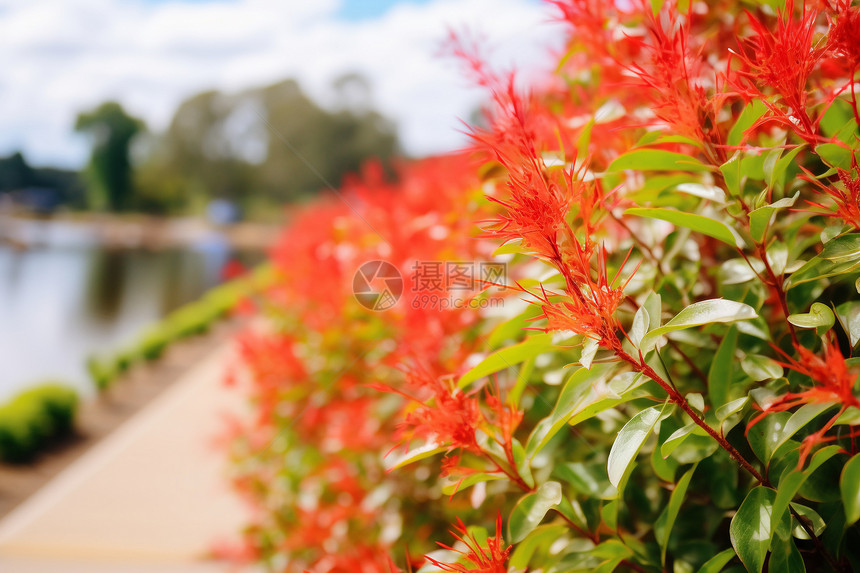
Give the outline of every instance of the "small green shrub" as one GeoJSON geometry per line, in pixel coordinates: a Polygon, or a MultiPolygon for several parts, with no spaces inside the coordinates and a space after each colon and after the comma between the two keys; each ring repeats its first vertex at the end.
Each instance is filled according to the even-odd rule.
{"type": "Polygon", "coordinates": [[[78,401],[77,393],[69,387],[59,384],[45,384],[20,393],[0,407],[0,459],[7,462],[20,463],[32,460],[45,446],[58,437],[69,433],[73,427],[78,401]]]}
{"type": "Polygon", "coordinates": [[[98,390],[106,390],[118,377],[120,373],[117,368],[115,361],[102,359],[92,356],[87,361],[87,369],[98,390]]]}
{"type": "Polygon", "coordinates": [[[153,361],[159,359],[163,354],[170,341],[168,334],[163,327],[157,326],[148,329],[142,336],[138,343],[137,348],[140,356],[147,361],[153,361]]]}

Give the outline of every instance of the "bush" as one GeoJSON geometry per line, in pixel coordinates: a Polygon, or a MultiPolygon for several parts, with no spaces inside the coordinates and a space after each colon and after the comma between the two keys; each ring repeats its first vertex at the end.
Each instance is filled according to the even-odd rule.
{"type": "Polygon", "coordinates": [[[860,7],[844,0],[829,2],[616,2],[553,0],[571,34],[555,75],[527,94],[512,77],[494,75],[465,41],[452,44],[490,93],[487,127],[473,132],[476,166],[467,155],[433,158],[401,166],[397,185],[388,183],[372,168],[345,184],[342,203],[325,199],[296,214],[272,255],[280,276],[263,305],[266,327],[241,339],[241,353],[257,417],[235,431],[235,484],[259,509],[244,535],[240,553],[277,570],[323,572],[417,570],[424,572],[723,571],[860,571],[860,393],[855,349],[860,343],[860,110],[855,86],[860,62],[860,7]],[[504,260],[508,275],[483,282],[484,295],[448,289],[459,265],[504,260]]]}
{"type": "Polygon", "coordinates": [[[118,368],[115,360],[106,359],[102,359],[92,356],[88,358],[86,366],[91,378],[95,384],[98,390],[105,390],[111,386],[121,373],[120,369],[118,368]]]}
{"type": "Polygon", "coordinates": [[[11,400],[0,407],[0,459],[7,462],[18,463],[30,461],[43,449],[58,437],[66,435],[72,431],[78,403],[77,393],[71,388],[57,384],[45,384],[20,393],[11,400]]]}

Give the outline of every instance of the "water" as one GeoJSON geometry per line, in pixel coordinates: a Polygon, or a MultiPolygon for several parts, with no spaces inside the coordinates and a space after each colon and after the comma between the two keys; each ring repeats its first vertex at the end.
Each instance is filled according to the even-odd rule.
{"type": "Polygon", "coordinates": [[[233,256],[246,260],[259,257],[232,252],[225,239],[216,233],[210,233],[185,247],[154,251],[129,248],[105,248],[85,232],[79,230],[43,241],[40,246],[22,250],[0,244],[0,402],[21,389],[46,381],[58,381],[69,384],[86,395],[95,391],[85,368],[86,358],[93,354],[107,356],[136,339],[142,329],[219,283],[223,266],[233,256]]]}

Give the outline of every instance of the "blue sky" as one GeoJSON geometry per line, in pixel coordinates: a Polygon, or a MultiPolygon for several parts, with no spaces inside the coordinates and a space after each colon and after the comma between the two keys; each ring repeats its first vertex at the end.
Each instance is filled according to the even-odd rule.
{"type": "Polygon", "coordinates": [[[332,98],[331,82],[344,73],[357,72],[369,79],[373,87],[373,105],[397,122],[406,151],[415,156],[452,150],[465,143],[460,118],[468,118],[487,96],[468,82],[459,63],[439,57],[440,46],[450,29],[473,31],[484,38],[491,64],[500,69],[518,68],[527,72],[540,70],[551,60],[546,51],[559,48],[563,26],[550,24],[552,9],[538,0],[211,0],[0,0],[0,101],[0,157],[21,149],[32,164],[78,167],[87,162],[88,142],[72,130],[77,114],[108,100],[118,100],[129,112],[144,119],[154,133],[166,128],[178,104],[192,95],[211,88],[229,93],[294,77],[310,95],[324,104],[332,98]]]}
{"type": "Polygon", "coordinates": [[[338,12],[338,16],[347,20],[355,21],[360,20],[377,18],[381,16],[391,8],[398,4],[408,4],[406,3],[421,4],[425,3],[429,0],[343,0],[340,8],[338,12]]]}
{"type": "MultiPolygon", "coordinates": [[[[424,4],[431,0],[341,0],[339,8],[337,12],[338,17],[350,21],[357,21],[377,18],[383,15],[390,9],[398,4],[424,4]]],[[[189,3],[202,3],[218,1],[233,1],[231,0],[144,0],[146,3],[155,4],[174,1],[179,1],[189,3]]]]}

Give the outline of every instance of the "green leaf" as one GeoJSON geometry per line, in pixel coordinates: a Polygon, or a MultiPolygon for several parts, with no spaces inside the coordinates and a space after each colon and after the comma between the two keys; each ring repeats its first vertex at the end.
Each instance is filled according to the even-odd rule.
{"type": "Polygon", "coordinates": [[[840,477],[840,490],[846,517],[846,526],[850,526],[860,519],[860,455],[855,455],[845,464],[840,477]]]}
{"type": "Polygon", "coordinates": [[[586,338],[583,343],[579,363],[586,369],[590,369],[594,358],[599,347],[599,343],[597,340],[590,338],[586,338]]]}
{"type": "Polygon", "coordinates": [[[460,377],[458,387],[463,388],[473,382],[491,374],[495,373],[554,349],[551,334],[540,334],[529,338],[522,342],[499,350],[491,354],[474,367],[460,377]]]}
{"type": "Polygon", "coordinates": [[[788,168],[793,162],[798,153],[805,148],[805,143],[793,148],[784,155],[782,155],[782,150],[779,150],[780,155],[771,168],[765,170],[765,180],[770,187],[784,187],[785,176],[788,168]]]}
{"type": "Polygon", "coordinates": [[[487,345],[488,349],[495,350],[511,342],[518,340],[523,334],[528,333],[524,329],[528,327],[531,319],[535,318],[541,314],[541,310],[538,305],[528,304],[522,312],[500,323],[494,327],[487,341],[487,345]]]}
{"type": "Polygon", "coordinates": [[[526,446],[526,456],[530,459],[543,449],[550,440],[568,423],[575,424],[635,397],[633,390],[646,381],[644,376],[634,374],[627,377],[619,376],[607,383],[607,377],[614,367],[607,364],[598,364],[590,370],[583,368],[576,371],[566,382],[551,414],[537,424],[528,439],[526,446]],[[626,383],[629,378],[631,383],[626,383]]]}
{"type": "Polygon", "coordinates": [[[840,452],[840,448],[836,446],[827,446],[814,454],[807,468],[802,471],[797,470],[794,463],[783,472],[779,480],[779,485],[773,507],[771,526],[775,530],[779,523],[788,511],[790,503],[809,476],[825,462],[840,452]]]}
{"type": "Polygon", "coordinates": [[[736,327],[732,325],[726,333],[711,363],[708,373],[708,397],[712,406],[718,408],[728,401],[730,387],[732,380],[733,366],[738,334],[736,327]]]}
{"type": "Polygon", "coordinates": [[[823,278],[854,272],[860,269],[860,234],[855,233],[839,236],[826,243],[821,253],[808,261],[785,281],[785,289],[788,290],[806,282],[817,281],[823,278]]]}
{"type": "Polygon", "coordinates": [[[546,524],[535,528],[524,540],[517,544],[512,554],[508,565],[515,570],[526,570],[532,557],[538,551],[546,551],[550,545],[562,536],[566,532],[567,526],[560,524],[546,524]]]}
{"type": "Polygon", "coordinates": [[[511,543],[519,543],[533,530],[537,527],[551,508],[560,504],[562,500],[562,492],[561,485],[554,481],[542,483],[535,492],[526,495],[519,500],[513,509],[508,522],[508,538],[511,543]]]}
{"type": "Polygon", "coordinates": [[[774,432],[772,439],[771,452],[775,452],[787,441],[795,434],[822,413],[836,405],[833,403],[814,403],[802,405],[796,412],[794,412],[784,425],[781,430],[774,432]]]}
{"type": "Polygon", "coordinates": [[[618,434],[610,451],[607,464],[607,469],[610,482],[617,488],[627,476],[632,469],[632,463],[647,438],[660,418],[666,404],[662,408],[652,407],[641,411],[628,421],[618,434]]]}
{"type": "Polygon", "coordinates": [[[442,494],[450,496],[458,492],[462,491],[479,483],[504,479],[505,476],[498,474],[492,474],[480,472],[480,473],[471,474],[464,478],[460,479],[444,478],[442,485],[442,494]]]}
{"type": "Polygon", "coordinates": [[[619,540],[615,539],[610,539],[600,544],[590,551],[590,554],[601,559],[601,563],[596,567],[590,569],[591,573],[610,573],[615,570],[620,563],[625,559],[631,557],[633,554],[632,550],[619,540]]]}
{"type": "Polygon", "coordinates": [[[768,561],[768,571],[777,571],[787,573],[805,573],[804,561],[797,548],[791,535],[792,523],[792,517],[788,514],[784,514],[778,521],[775,527],[772,528],[773,532],[770,548],[771,555],[768,561]]]}
{"type": "Polygon", "coordinates": [[[836,309],[836,315],[842,327],[848,336],[850,345],[853,349],[860,341],[860,301],[850,301],[839,305],[836,309]]]}
{"type": "Polygon", "coordinates": [[[665,458],[669,457],[676,448],[693,433],[696,433],[700,435],[707,435],[706,432],[693,422],[692,422],[680,428],[671,434],[660,446],[660,452],[662,457],[665,458]]]}
{"type": "Polygon", "coordinates": [[[727,144],[730,146],[737,146],[742,142],[745,132],[753,126],[757,120],[761,118],[767,111],[767,106],[759,99],[754,99],[744,107],[730,131],[727,137],[727,144]]]}
{"type": "Polygon", "coordinates": [[[401,468],[415,462],[437,454],[447,450],[447,448],[434,442],[429,442],[416,448],[411,448],[400,453],[392,454],[386,461],[386,467],[388,471],[401,468]]]}
{"type": "Polygon", "coordinates": [[[762,486],[758,486],[749,493],[732,519],[730,526],[730,536],[732,545],[749,573],[760,573],[762,569],[770,545],[773,532],[771,525],[771,516],[776,492],[772,489],[762,486]]]}
{"type": "Polygon", "coordinates": [[[770,413],[752,427],[748,429],[747,440],[758,459],[767,464],[778,446],[781,442],[781,432],[791,415],[789,412],[777,412],[770,413]]]}
{"type": "Polygon", "coordinates": [[[809,313],[802,313],[789,315],[787,319],[790,323],[800,328],[817,328],[819,335],[830,329],[835,323],[835,317],[833,312],[829,306],[816,302],[811,305],[809,313]]]}
{"type": "Polygon", "coordinates": [[[774,360],[766,356],[755,354],[749,354],[743,357],[741,364],[743,371],[754,381],[760,381],[780,378],[783,374],[783,367],[774,360]]]}
{"type": "Polygon", "coordinates": [[[641,351],[646,352],[654,347],[659,337],[671,332],[707,324],[732,322],[740,320],[747,320],[756,318],[757,314],[753,308],[743,303],[724,299],[712,299],[691,304],[684,309],[663,326],[648,332],[643,338],[640,344],[641,351]]]}
{"type": "Polygon", "coordinates": [[[654,171],[682,171],[691,172],[708,171],[709,167],[694,158],[684,154],[656,149],[635,149],[616,158],[607,169],[608,172],[615,172],[627,170],[654,171]]]}
{"type": "Polygon", "coordinates": [[[496,248],[492,253],[492,257],[509,254],[524,254],[529,252],[528,250],[523,248],[521,239],[515,239],[505,243],[496,248]]]}
{"type": "Polygon", "coordinates": [[[683,475],[672,492],[668,504],[655,523],[654,528],[656,538],[661,550],[661,563],[665,565],[666,559],[666,554],[669,538],[675,521],[678,515],[693,474],[697,466],[695,465],[683,475]]]}
{"type": "Polygon", "coordinates": [[[750,212],[749,216],[750,224],[750,233],[756,242],[760,242],[764,239],[766,230],[774,213],[780,210],[793,206],[799,196],[799,191],[793,197],[780,199],[772,204],[761,207],[750,212]]]}
{"type": "Polygon", "coordinates": [[[633,345],[638,348],[640,341],[649,329],[650,323],[650,318],[646,308],[644,305],[639,307],[635,314],[630,328],[628,333],[628,337],[633,345]]]}
{"type": "Polygon", "coordinates": [[[742,156],[740,152],[736,152],[730,159],[720,166],[720,170],[723,176],[727,188],[732,195],[736,196],[740,195],[742,181],[741,170],[742,156]]]}
{"type": "Polygon", "coordinates": [[[661,296],[651,290],[646,298],[642,306],[647,310],[649,321],[649,327],[645,330],[652,330],[661,326],[662,324],[662,303],[661,296]]]}
{"type": "Polygon", "coordinates": [[[677,226],[684,227],[719,240],[733,247],[738,247],[743,245],[742,241],[730,228],[721,222],[701,215],[665,208],[641,208],[637,207],[627,209],[624,214],[653,218],[669,222],[677,226]]]}
{"type": "Polygon", "coordinates": [[[707,185],[700,183],[681,183],[676,188],[677,191],[695,196],[720,203],[726,203],[726,197],[724,192],[721,188],[714,185],[707,185]]]}
{"type": "Polygon", "coordinates": [[[528,383],[531,374],[534,368],[535,358],[529,358],[521,366],[517,375],[515,382],[508,395],[508,399],[513,405],[518,405],[524,391],[528,383]]]}
{"type": "Polygon", "coordinates": [[[587,497],[601,499],[612,499],[616,497],[617,491],[609,482],[601,463],[566,462],[560,463],[553,468],[552,475],[570,485],[577,493],[587,497]]]}
{"type": "Polygon", "coordinates": [[[852,151],[844,145],[833,143],[825,143],[815,147],[815,152],[820,156],[823,161],[832,166],[845,170],[850,170],[852,166],[852,151]]]}
{"type": "Polygon", "coordinates": [[[736,554],[734,550],[730,548],[721,552],[707,561],[703,565],[699,570],[698,573],[718,573],[723,570],[726,564],[734,558],[736,554]]]}
{"type": "Polygon", "coordinates": [[[724,421],[734,414],[738,412],[746,405],[749,400],[749,396],[736,399],[723,405],[716,410],[715,415],[718,421],[722,422],[724,421]]]}

